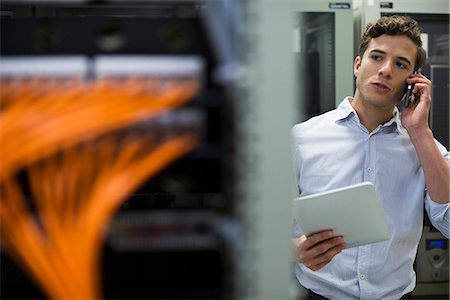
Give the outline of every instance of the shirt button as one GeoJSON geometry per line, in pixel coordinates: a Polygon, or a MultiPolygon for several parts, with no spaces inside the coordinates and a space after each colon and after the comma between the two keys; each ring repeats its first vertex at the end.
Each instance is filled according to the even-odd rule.
{"type": "Polygon", "coordinates": [[[366,278],[365,274],[361,273],[359,276],[360,280],[365,280],[366,278]]]}
{"type": "Polygon", "coordinates": [[[368,173],[370,173],[374,170],[370,167],[368,167],[367,170],[368,173]]]}

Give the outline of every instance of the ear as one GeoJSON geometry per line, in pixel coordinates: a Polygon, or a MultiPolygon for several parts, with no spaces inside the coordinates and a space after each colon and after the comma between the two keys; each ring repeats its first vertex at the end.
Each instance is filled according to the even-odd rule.
{"type": "Polygon", "coordinates": [[[361,66],[361,58],[360,56],[356,56],[355,60],[354,61],[354,76],[357,77],[359,72],[359,70],[361,66]]]}

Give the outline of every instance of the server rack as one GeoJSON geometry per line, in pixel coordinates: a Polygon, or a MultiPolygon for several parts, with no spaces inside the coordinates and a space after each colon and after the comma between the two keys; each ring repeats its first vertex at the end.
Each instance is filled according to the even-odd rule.
{"type": "MultiPolygon", "coordinates": [[[[188,107],[202,111],[205,118],[200,146],[189,155],[173,164],[133,193],[117,214],[109,228],[102,261],[104,298],[193,298],[200,299],[249,298],[292,298],[292,277],[290,270],[289,224],[290,216],[290,201],[294,196],[289,130],[294,122],[294,72],[291,51],[292,8],[289,2],[265,1],[241,3],[245,15],[240,19],[238,1],[179,1],[90,2],[79,1],[1,1],[2,26],[1,59],[11,56],[33,56],[83,54],[91,61],[99,55],[193,55],[204,60],[203,89],[188,107]],[[267,35],[272,30],[283,35],[267,35]],[[282,58],[274,64],[274,57],[282,58]],[[278,19],[272,18],[275,11],[278,19]]],[[[23,275],[2,251],[2,296],[12,298],[43,298],[41,291],[23,275]]],[[[88,76],[95,76],[95,68],[88,67],[88,76]]]]}
{"type": "Polygon", "coordinates": [[[345,97],[353,95],[354,91],[353,68],[353,33],[354,29],[353,20],[353,1],[342,1],[338,3],[325,1],[296,0],[293,5],[293,10],[296,16],[296,27],[294,31],[294,50],[298,56],[300,72],[298,77],[299,89],[299,102],[303,115],[299,117],[300,121],[335,108],[345,97]]]}
{"type": "MultiPolygon", "coordinates": [[[[144,63],[147,58],[160,62],[166,60],[176,69],[183,65],[177,58],[192,58],[200,62],[203,87],[196,99],[184,109],[201,112],[204,120],[200,145],[191,153],[174,163],[155,177],[138,188],[122,206],[110,225],[102,257],[102,282],[104,298],[232,298],[235,291],[232,281],[236,266],[233,250],[236,242],[233,238],[236,223],[233,196],[233,168],[225,162],[233,160],[232,141],[234,135],[230,100],[224,92],[225,88],[213,79],[214,70],[232,59],[232,39],[221,45],[214,43],[203,15],[208,8],[200,1],[144,1],[131,3],[119,2],[108,2],[98,4],[82,1],[3,1],[2,6],[2,35],[1,48],[2,60],[59,57],[63,62],[69,56],[83,56],[87,63],[85,78],[99,77],[101,72],[111,73],[107,66],[116,71],[120,60],[125,59],[124,65],[125,73],[134,72],[129,60],[137,59],[136,65],[144,63]]],[[[21,274],[2,252],[2,296],[9,298],[42,298],[38,288],[27,289],[12,277],[21,274]]],[[[232,38],[232,29],[219,27],[215,30],[224,30],[232,38]]],[[[162,66],[162,70],[155,70],[156,75],[166,71],[169,66],[162,66]]],[[[222,10],[215,14],[221,17],[222,10]]]]}

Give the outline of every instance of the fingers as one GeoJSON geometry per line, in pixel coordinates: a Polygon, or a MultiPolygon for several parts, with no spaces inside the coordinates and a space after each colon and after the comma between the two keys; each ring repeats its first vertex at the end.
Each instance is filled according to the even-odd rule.
{"type": "Polygon", "coordinates": [[[306,239],[305,246],[307,248],[314,246],[314,245],[323,241],[334,237],[334,234],[332,230],[328,230],[324,231],[309,235],[306,239]]]}
{"type": "Polygon", "coordinates": [[[429,93],[429,91],[431,91],[432,82],[425,76],[421,73],[417,73],[410,76],[406,81],[409,84],[414,84],[414,87],[412,91],[415,95],[421,92],[423,93],[424,89],[429,93]]]}
{"type": "Polygon", "coordinates": [[[310,235],[309,237],[303,236],[295,241],[298,255],[298,261],[302,263],[307,267],[314,271],[320,269],[331,261],[333,257],[342,251],[346,247],[343,236],[334,236],[334,233],[330,230],[310,235]]]}
{"type": "Polygon", "coordinates": [[[431,81],[428,85],[428,83],[424,83],[418,82],[420,83],[416,83],[412,91],[417,97],[422,97],[420,96],[424,95],[428,97],[430,96],[431,86],[431,81]]]}
{"type": "Polygon", "coordinates": [[[318,270],[325,266],[326,265],[332,260],[334,256],[341,252],[341,251],[346,247],[341,244],[335,246],[330,248],[326,251],[310,260],[305,261],[304,264],[305,266],[314,271],[318,270]]]}

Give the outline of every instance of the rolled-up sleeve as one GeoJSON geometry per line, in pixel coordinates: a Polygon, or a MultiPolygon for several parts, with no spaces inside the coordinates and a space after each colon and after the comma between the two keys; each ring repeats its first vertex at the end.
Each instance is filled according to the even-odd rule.
{"type": "MultiPolygon", "coordinates": [[[[430,220],[434,227],[438,229],[445,237],[449,238],[450,232],[450,224],[449,215],[450,203],[445,204],[441,204],[433,201],[430,197],[428,193],[426,193],[425,203],[425,207],[430,220]]],[[[442,153],[448,164],[450,164],[450,156],[449,152],[445,148],[445,147],[438,142],[436,142],[437,145],[441,153],[442,153]]],[[[450,182],[449,184],[449,193],[450,191],[450,182]]]]}
{"type": "Polygon", "coordinates": [[[430,220],[434,227],[438,229],[445,237],[449,238],[449,230],[450,232],[449,223],[449,211],[450,205],[449,203],[445,204],[441,204],[434,202],[428,195],[426,196],[425,207],[427,212],[430,220]]]}

